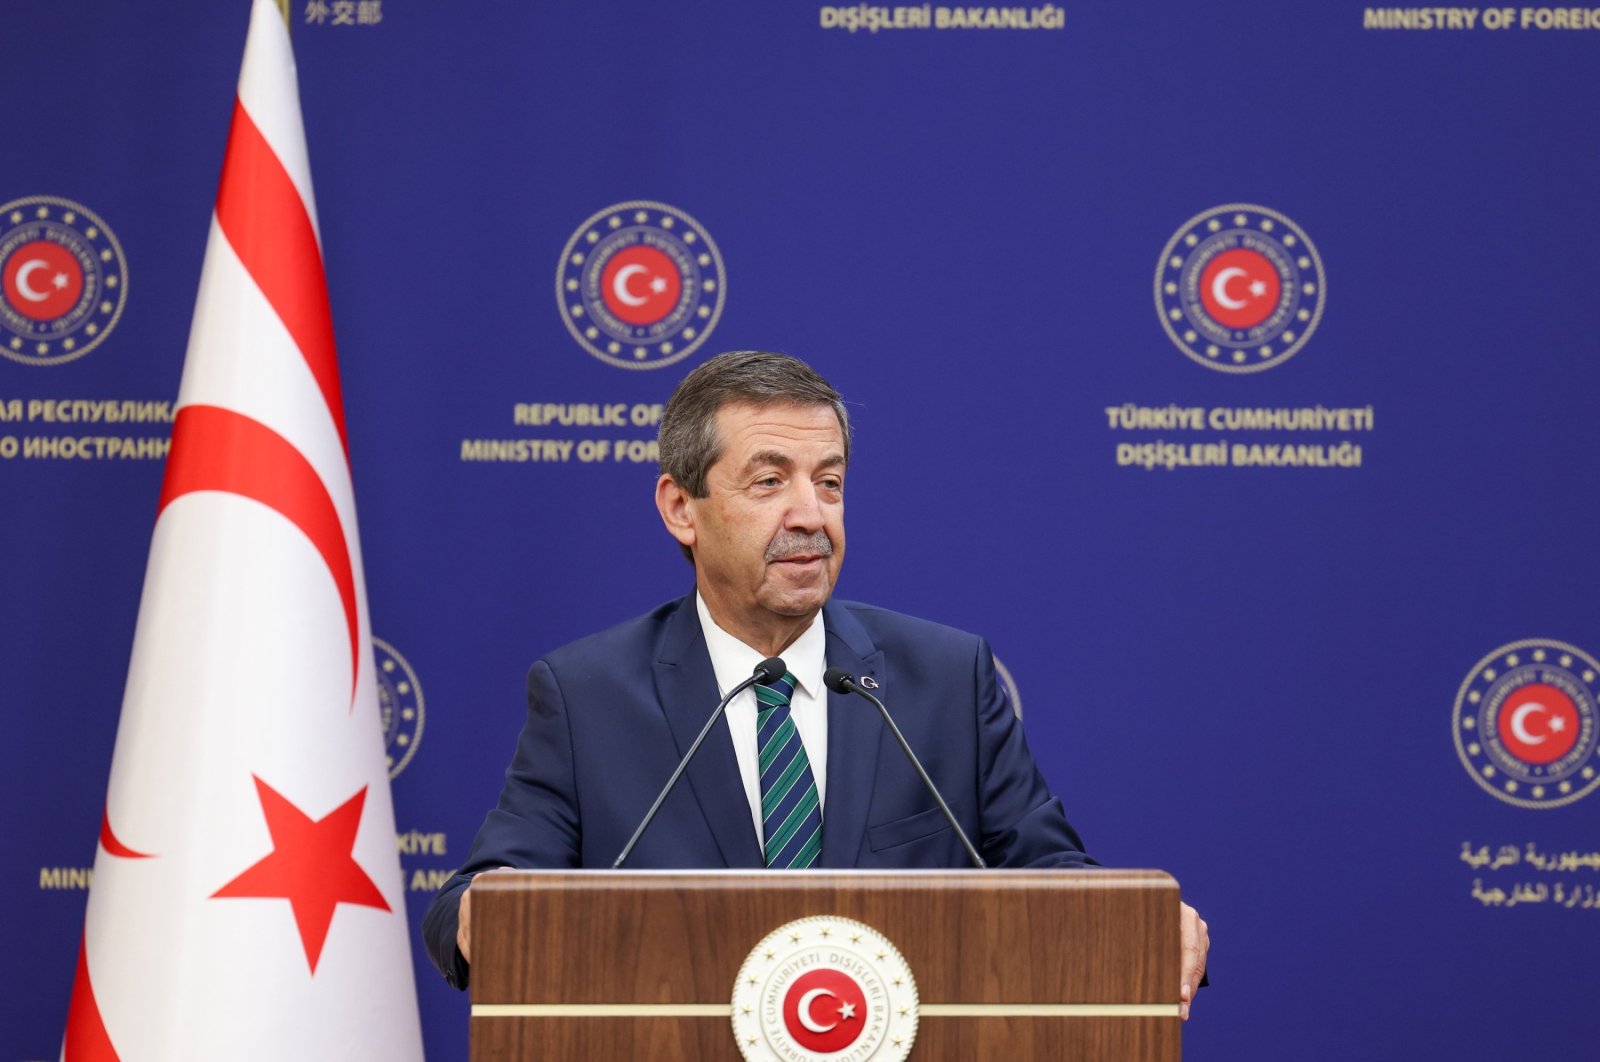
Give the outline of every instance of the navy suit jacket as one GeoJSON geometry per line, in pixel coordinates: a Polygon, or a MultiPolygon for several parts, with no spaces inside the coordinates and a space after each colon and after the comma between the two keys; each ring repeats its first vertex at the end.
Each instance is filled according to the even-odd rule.
{"type": "MultiPolygon", "coordinates": [[[[563,647],[533,665],[528,676],[528,715],[497,806],[487,817],[464,864],[435,897],[423,921],[428,952],[450,983],[465,988],[469,971],[455,944],[460,894],[475,873],[508,865],[529,869],[610,866],[720,699],[692,594],[609,630],[563,647]]],[[[877,681],[880,695],[972,841],[992,866],[1095,866],[1039,773],[984,641],[972,634],[859,603],[832,601],[824,607],[827,664],[877,681]]],[[[955,868],[970,865],[960,843],[872,705],[860,696],[828,693],[828,754],[821,868],[955,868]]],[[[759,868],[765,865],[725,719],[721,719],[629,858],[628,868],[759,868]]]]}

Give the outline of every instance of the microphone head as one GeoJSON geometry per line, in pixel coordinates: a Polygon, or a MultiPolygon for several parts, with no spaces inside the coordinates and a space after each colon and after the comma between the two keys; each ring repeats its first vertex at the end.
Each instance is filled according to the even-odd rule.
{"type": "Polygon", "coordinates": [[[855,678],[844,669],[833,667],[826,670],[823,677],[824,683],[830,690],[843,694],[853,692],[855,685],[855,678]]]}
{"type": "Polygon", "coordinates": [[[768,685],[782,678],[788,672],[785,662],[779,657],[774,656],[761,661],[756,667],[754,673],[758,683],[768,685]]]}

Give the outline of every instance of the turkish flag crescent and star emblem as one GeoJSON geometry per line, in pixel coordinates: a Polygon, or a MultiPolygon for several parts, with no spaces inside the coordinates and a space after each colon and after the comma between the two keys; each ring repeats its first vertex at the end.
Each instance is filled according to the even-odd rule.
{"type": "Polygon", "coordinates": [[[139,612],[63,1047],[63,1062],[202,1059],[369,1058],[421,1060],[421,1041],[332,329],[288,29],[272,0],[255,0],[204,264],[139,612]]]}

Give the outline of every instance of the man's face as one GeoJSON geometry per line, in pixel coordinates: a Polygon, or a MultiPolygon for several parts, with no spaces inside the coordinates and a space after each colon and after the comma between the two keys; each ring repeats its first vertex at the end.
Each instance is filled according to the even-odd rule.
{"type": "Polygon", "coordinates": [[[779,617],[805,619],[815,614],[830,596],[843,559],[845,542],[843,522],[844,443],[839,421],[830,406],[732,404],[719,409],[715,420],[723,453],[707,472],[708,497],[687,500],[699,589],[720,622],[768,625],[779,617]]]}

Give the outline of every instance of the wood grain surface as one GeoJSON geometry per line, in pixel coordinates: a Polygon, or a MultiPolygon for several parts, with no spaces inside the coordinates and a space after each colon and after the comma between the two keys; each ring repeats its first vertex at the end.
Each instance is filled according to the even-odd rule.
{"type": "MultiPolygon", "coordinates": [[[[905,872],[493,872],[473,885],[473,1007],[500,1004],[729,1004],[738,970],[765,935],[794,919],[830,914],[862,921],[884,935],[898,948],[913,972],[921,1004],[1175,1004],[1179,970],[1178,888],[1170,876],[1154,871],[987,871],[905,872]]],[[[532,1059],[739,1060],[727,1017],[475,1016],[471,1022],[472,1061],[532,1059]]],[[[1173,1016],[921,1017],[911,1059],[986,1059],[1177,1060],[1180,1023],[1173,1016]]]]}

